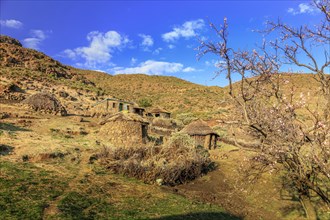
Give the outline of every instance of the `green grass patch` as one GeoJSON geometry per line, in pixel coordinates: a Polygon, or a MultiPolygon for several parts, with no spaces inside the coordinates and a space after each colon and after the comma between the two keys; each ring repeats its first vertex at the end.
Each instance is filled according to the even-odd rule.
{"type": "Polygon", "coordinates": [[[81,220],[94,219],[126,220],[133,219],[239,219],[224,212],[222,208],[218,206],[196,202],[170,192],[166,192],[157,187],[147,185],[138,180],[134,180],[117,175],[113,175],[108,172],[104,174],[104,178],[88,179],[76,184],[77,188],[73,189],[68,188],[68,182],[73,180],[61,177],[52,172],[41,169],[29,163],[16,163],[0,161],[0,219],[83,219],[81,220]],[[54,215],[44,216],[45,209],[52,201],[57,207],[59,212],[54,215]],[[118,189],[129,188],[127,189],[135,188],[139,189],[134,193],[117,190],[118,189]]]}
{"type": "Polygon", "coordinates": [[[42,219],[43,212],[50,202],[59,196],[66,186],[65,182],[61,181],[57,176],[50,172],[45,171],[27,163],[15,163],[0,161],[0,213],[1,219],[42,219]]]}
{"type": "Polygon", "coordinates": [[[0,122],[0,130],[4,130],[9,132],[24,131],[30,131],[30,130],[23,128],[17,126],[11,123],[4,123],[0,122]]]}
{"type": "Polygon", "coordinates": [[[114,209],[112,208],[111,204],[100,198],[96,198],[76,192],[69,192],[59,203],[58,207],[61,212],[60,216],[65,219],[79,220],[98,219],[106,219],[111,218],[108,216],[113,216],[114,209]]]}
{"type": "Polygon", "coordinates": [[[218,206],[207,204],[189,200],[179,195],[172,194],[168,194],[164,197],[156,196],[146,192],[143,198],[133,197],[129,197],[124,200],[123,207],[118,207],[120,211],[117,215],[118,219],[212,219],[216,220],[221,219],[238,219],[240,218],[225,213],[223,209],[218,206]],[[143,201],[143,204],[140,203],[143,201]]]}

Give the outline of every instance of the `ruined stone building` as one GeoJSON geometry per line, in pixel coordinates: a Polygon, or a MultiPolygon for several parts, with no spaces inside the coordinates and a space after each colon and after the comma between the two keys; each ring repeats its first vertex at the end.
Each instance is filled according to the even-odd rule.
{"type": "Polygon", "coordinates": [[[143,117],[145,109],[138,106],[138,105],[132,102],[130,102],[113,98],[107,98],[93,105],[91,109],[92,114],[96,115],[97,116],[105,116],[125,111],[126,112],[137,114],[143,117]]]}

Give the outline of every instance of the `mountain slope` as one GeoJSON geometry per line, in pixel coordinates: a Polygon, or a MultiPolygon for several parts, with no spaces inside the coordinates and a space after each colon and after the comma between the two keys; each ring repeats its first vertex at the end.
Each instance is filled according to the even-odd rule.
{"type": "Polygon", "coordinates": [[[162,76],[151,76],[140,74],[114,75],[114,76],[104,73],[95,71],[83,70],[64,65],[44,54],[35,50],[25,48],[15,39],[5,36],[1,36],[0,41],[0,65],[1,67],[0,76],[8,78],[14,81],[19,81],[22,79],[30,79],[45,82],[49,82],[55,85],[61,85],[88,92],[93,92],[101,99],[108,96],[112,96],[123,99],[137,102],[144,98],[151,100],[153,106],[159,106],[174,112],[191,112],[204,113],[213,112],[218,109],[218,100],[224,95],[223,90],[219,87],[208,87],[191,83],[174,77],[162,76]]]}
{"type": "MultiPolygon", "coordinates": [[[[6,36],[0,36],[0,76],[13,81],[31,80],[41,82],[47,85],[53,85],[58,87],[65,86],[71,88],[95,101],[100,100],[106,97],[115,97],[131,101],[137,102],[142,99],[147,99],[151,101],[153,106],[159,106],[175,113],[185,113],[189,112],[205,118],[213,118],[219,116],[218,114],[228,110],[228,105],[231,103],[227,96],[228,88],[212,87],[203,86],[173,77],[165,76],[152,76],[141,74],[131,74],[111,75],[96,71],[78,69],[63,64],[38,51],[22,47],[19,41],[6,36]]],[[[293,88],[296,90],[297,94],[301,92],[305,94],[310,91],[312,97],[315,93],[317,86],[315,81],[310,74],[291,74],[288,85],[283,85],[288,92],[293,88]]]]}

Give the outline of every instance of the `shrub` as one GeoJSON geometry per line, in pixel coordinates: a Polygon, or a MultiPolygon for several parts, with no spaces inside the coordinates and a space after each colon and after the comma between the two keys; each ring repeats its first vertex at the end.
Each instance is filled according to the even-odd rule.
{"type": "Polygon", "coordinates": [[[183,126],[182,122],[177,120],[168,118],[163,118],[157,117],[152,120],[152,126],[160,127],[169,129],[182,128],[183,126]]]}
{"type": "Polygon", "coordinates": [[[139,106],[145,108],[153,106],[152,105],[152,100],[148,98],[141,98],[138,102],[139,106]]]}
{"type": "Polygon", "coordinates": [[[176,118],[180,121],[185,125],[186,125],[197,119],[199,119],[192,113],[180,113],[182,114],[178,114],[176,118]]]}
{"type": "Polygon", "coordinates": [[[194,148],[194,142],[188,135],[182,134],[174,134],[167,145],[160,146],[144,147],[146,146],[138,147],[110,148],[102,149],[99,155],[102,164],[115,173],[140,179],[147,183],[152,183],[157,182],[158,184],[171,185],[171,186],[184,183],[192,180],[206,173],[214,168],[214,164],[209,157],[208,151],[203,148],[194,148]]]}
{"type": "Polygon", "coordinates": [[[187,146],[194,146],[195,144],[193,139],[187,134],[177,132],[172,134],[169,140],[169,144],[170,146],[174,146],[178,148],[184,147],[187,146]]]}

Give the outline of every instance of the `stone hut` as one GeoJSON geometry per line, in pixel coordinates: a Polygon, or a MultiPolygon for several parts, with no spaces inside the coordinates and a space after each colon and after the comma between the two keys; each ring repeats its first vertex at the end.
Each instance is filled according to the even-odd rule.
{"type": "Polygon", "coordinates": [[[64,116],[68,115],[67,114],[67,112],[65,108],[61,103],[53,94],[47,93],[37,93],[33,95],[32,95],[21,103],[26,104],[31,108],[36,111],[52,114],[64,116]]]}
{"type": "Polygon", "coordinates": [[[154,117],[169,118],[171,117],[171,113],[161,108],[157,107],[158,108],[155,108],[148,112],[147,115],[149,117],[154,117]]]}
{"type": "Polygon", "coordinates": [[[120,112],[124,112],[123,111],[137,114],[143,116],[144,112],[144,108],[139,107],[136,103],[126,101],[113,98],[107,98],[93,105],[91,109],[92,113],[93,114],[99,116],[106,116],[120,112]]]}
{"type": "Polygon", "coordinates": [[[185,133],[189,135],[195,140],[196,146],[200,145],[207,149],[215,149],[216,147],[217,139],[219,135],[209,126],[208,126],[206,122],[202,120],[197,120],[192,122],[186,126],[180,132],[185,133]]]}
{"type": "Polygon", "coordinates": [[[101,138],[107,141],[115,146],[140,146],[146,144],[148,135],[147,136],[148,125],[149,123],[138,114],[130,113],[120,112],[113,115],[101,122],[102,126],[99,133],[101,138]]]}

